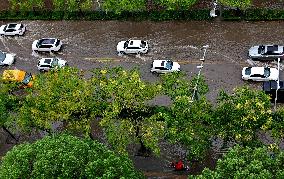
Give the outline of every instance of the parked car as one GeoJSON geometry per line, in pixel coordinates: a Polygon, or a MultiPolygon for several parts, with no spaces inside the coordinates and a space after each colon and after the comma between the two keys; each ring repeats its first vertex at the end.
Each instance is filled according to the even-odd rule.
{"type": "Polygon", "coordinates": [[[1,66],[5,66],[12,65],[14,63],[14,59],[15,55],[8,53],[0,51],[0,64],[1,66]]]}
{"type": "Polygon", "coordinates": [[[260,45],[258,46],[254,46],[249,49],[249,57],[255,60],[274,60],[278,58],[282,58],[284,55],[284,47],[280,45],[260,45]]]}
{"type": "Polygon", "coordinates": [[[266,94],[270,95],[271,99],[271,102],[275,102],[276,93],[276,89],[277,91],[277,102],[283,103],[284,101],[284,81],[279,81],[279,86],[278,91],[277,88],[277,81],[265,81],[267,82],[263,82],[263,90],[266,94]]]}
{"type": "Polygon", "coordinates": [[[260,81],[278,80],[279,74],[278,70],[276,68],[264,67],[244,67],[242,71],[242,78],[243,80],[260,81]]]}
{"type": "Polygon", "coordinates": [[[3,80],[9,81],[13,81],[22,83],[21,87],[25,88],[28,87],[32,87],[33,83],[33,81],[35,78],[35,76],[30,73],[24,72],[26,71],[18,70],[4,70],[3,75],[3,80]]]}
{"type": "Polygon", "coordinates": [[[0,28],[0,35],[6,35],[13,36],[17,35],[21,36],[24,35],[25,31],[26,31],[26,27],[25,25],[20,23],[21,24],[13,23],[8,23],[10,24],[2,25],[0,28]]]}
{"type": "Polygon", "coordinates": [[[48,71],[52,69],[61,68],[65,66],[67,66],[67,62],[66,61],[61,59],[62,58],[58,58],[54,57],[56,58],[44,58],[40,59],[37,66],[38,68],[38,70],[43,71],[48,71]]]}
{"type": "Polygon", "coordinates": [[[117,52],[121,54],[137,54],[144,53],[144,54],[148,52],[148,45],[147,41],[139,40],[129,40],[127,41],[122,41],[118,43],[117,48],[117,52]]]}
{"type": "Polygon", "coordinates": [[[167,73],[176,71],[180,71],[180,65],[176,62],[174,62],[170,60],[154,60],[152,64],[151,71],[153,73],[167,73]]]}
{"type": "Polygon", "coordinates": [[[32,45],[32,50],[36,52],[38,51],[47,52],[56,52],[60,50],[62,46],[62,44],[61,40],[54,38],[42,38],[44,39],[35,40],[32,45]]]}

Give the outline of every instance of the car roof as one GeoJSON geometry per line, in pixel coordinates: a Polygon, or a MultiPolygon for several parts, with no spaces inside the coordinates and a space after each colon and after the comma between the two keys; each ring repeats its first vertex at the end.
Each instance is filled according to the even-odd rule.
{"type": "Polygon", "coordinates": [[[153,62],[153,66],[156,67],[165,67],[166,66],[166,62],[168,61],[172,61],[170,60],[154,60],[153,62]]]}
{"type": "Polygon", "coordinates": [[[128,44],[129,47],[137,47],[138,46],[139,47],[141,43],[141,40],[130,40],[128,44]]]}
{"type": "Polygon", "coordinates": [[[256,74],[264,74],[264,69],[266,68],[262,67],[251,67],[251,75],[256,74]]]}
{"type": "Polygon", "coordinates": [[[4,70],[3,75],[3,79],[7,79],[18,80],[22,80],[24,77],[26,73],[25,71],[19,70],[4,70]]]}
{"type": "Polygon", "coordinates": [[[44,65],[49,64],[47,65],[51,64],[54,59],[55,58],[44,58],[40,59],[39,63],[40,65],[44,65]]]}
{"type": "Polygon", "coordinates": [[[54,44],[57,39],[55,38],[44,38],[39,40],[41,44],[54,44]]]}
{"type": "Polygon", "coordinates": [[[19,29],[19,28],[21,25],[22,24],[10,23],[8,25],[7,23],[7,27],[6,25],[7,29],[19,29]]]}

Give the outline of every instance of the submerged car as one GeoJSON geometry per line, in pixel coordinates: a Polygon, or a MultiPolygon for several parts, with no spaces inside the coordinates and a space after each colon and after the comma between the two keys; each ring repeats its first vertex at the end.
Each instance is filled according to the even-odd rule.
{"type": "Polygon", "coordinates": [[[26,71],[18,70],[5,70],[3,73],[3,80],[9,81],[13,81],[22,83],[21,87],[25,88],[28,87],[32,87],[33,83],[33,81],[35,78],[35,76],[30,73],[24,72],[26,71]]]}
{"type": "Polygon", "coordinates": [[[54,57],[56,58],[44,58],[40,59],[37,66],[38,68],[38,70],[43,71],[47,71],[58,68],[63,68],[61,67],[67,66],[67,62],[66,61],[61,59],[62,58],[58,58],[54,57]]]}
{"type": "Polygon", "coordinates": [[[14,63],[14,59],[15,55],[8,53],[0,51],[0,64],[1,66],[5,66],[12,65],[14,63]]]}
{"type": "Polygon", "coordinates": [[[167,73],[176,71],[180,71],[180,65],[176,62],[174,62],[170,60],[154,60],[152,64],[151,72],[154,73],[167,73]]]}
{"type": "Polygon", "coordinates": [[[0,28],[0,35],[10,35],[8,36],[20,35],[18,36],[24,35],[25,31],[26,31],[26,27],[25,25],[20,23],[21,24],[13,23],[8,23],[10,24],[2,25],[0,28]]]}
{"type": "Polygon", "coordinates": [[[279,72],[276,68],[264,67],[244,67],[242,71],[242,79],[244,80],[259,81],[263,81],[278,80],[279,76],[279,72]]]}
{"type": "Polygon", "coordinates": [[[281,45],[260,45],[258,46],[254,46],[249,49],[249,57],[253,59],[254,60],[274,60],[278,58],[282,58],[284,55],[284,47],[281,45]]]}
{"type": "Polygon", "coordinates": [[[147,41],[139,40],[129,40],[127,41],[122,41],[118,43],[117,48],[117,52],[121,54],[138,54],[142,53],[144,54],[148,52],[148,43],[147,41]]]}
{"type": "Polygon", "coordinates": [[[62,46],[62,44],[61,40],[60,40],[56,38],[42,38],[44,39],[35,40],[32,45],[32,50],[36,52],[38,51],[47,52],[56,52],[60,50],[62,46]]]}

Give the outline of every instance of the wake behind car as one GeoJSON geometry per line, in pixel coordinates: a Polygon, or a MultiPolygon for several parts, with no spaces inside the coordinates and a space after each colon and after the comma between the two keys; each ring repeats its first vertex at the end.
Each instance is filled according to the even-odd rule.
{"type": "Polygon", "coordinates": [[[15,55],[0,51],[0,64],[1,66],[5,66],[12,65],[14,63],[14,59],[15,55]]]}
{"type": "Polygon", "coordinates": [[[154,60],[152,64],[151,72],[154,73],[168,73],[176,71],[180,71],[180,65],[176,62],[174,62],[170,60],[154,60]]]}
{"type": "Polygon", "coordinates": [[[278,58],[280,58],[284,56],[284,47],[281,45],[261,45],[257,46],[254,46],[249,49],[249,57],[253,59],[254,60],[274,60],[278,58]]]}
{"type": "Polygon", "coordinates": [[[24,72],[26,71],[18,70],[5,70],[3,73],[3,80],[8,81],[12,81],[19,82],[23,85],[19,86],[23,88],[30,87],[28,88],[32,87],[33,83],[33,81],[35,78],[35,76],[30,73],[24,72]]]}
{"type": "Polygon", "coordinates": [[[278,80],[279,76],[279,73],[277,69],[276,68],[264,67],[244,67],[242,71],[242,79],[244,80],[259,81],[263,81],[278,80]]]}
{"type": "Polygon", "coordinates": [[[2,25],[0,28],[0,35],[7,35],[11,36],[20,35],[18,36],[24,35],[25,31],[26,31],[26,27],[25,25],[20,23],[21,24],[13,23],[9,23],[11,24],[2,25]]]}
{"type": "Polygon", "coordinates": [[[60,50],[62,46],[62,44],[61,40],[60,40],[56,38],[41,38],[43,39],[35,40],[32,45],[32,50],[36,52],[38,51],[47,52],[56,52],[60,50]]]}
{"type": "Polygon", "coordinates": [[[137,54],[144,53],[144,54],[148,52],[148,45],[147,41],[139,40],[129,40],[127,41],[122,41],[118,43],[117,48],[117,52],[121,54],[137,54]]]}
{"type": "Polygon", "coordinates": [[[56,58],[44,58],[40,59],[37,66],[38,68],[38,70],[43,71],[47,71],[58,68],[63,68],[61,67],[67,66],[67,62],[66,61],[61,59],[62,58],[58,58],[54,57],[56,58]]]}

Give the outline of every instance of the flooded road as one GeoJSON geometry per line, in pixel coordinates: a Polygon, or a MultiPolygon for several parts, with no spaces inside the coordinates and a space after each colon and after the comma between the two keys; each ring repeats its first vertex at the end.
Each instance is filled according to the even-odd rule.
{"type": "MultiPolygon", "coordinates": [[[[143,79],[150,80],[155,80],[158,78],[149,72],[152,60],[170,58],[181,63],[181,69],[187,73],[189,78],[199,70],[195,67],[200,64],[199,60],[202,56],[201,46],[210,45],[205,60],[205,64],[202,72],[205,76],[210,88],[209,99],[215,99],[217,94],[220,89],[224,89],[230,91],[237,86],[245,84],[241,79],[241,71],[242,67],[254,65],[263,66],[267,64],[260,62],[254,62],[247,59],[247,51],[252,45],[263,44],[284,44],[284,22],[231,22],[219,21],[205,22],[201,21],[171,22],[152,22],[148,21],[142,22],[106,21],[20,21],[27,25],[28,32],[22,37],[0,37],[0,50],[16,54],[16,63],[9,68],[16,68],[38,73],[36,65],[38,60],[42,57],[56,56],[61,57],[67,61],[69,65],[85,70],[105,66],[122,66],[126,68],[130,68],[137,66],[140,68],[143,79]],[[150,50],[148,54],[142,55],[118,56],[116,52],[116,46],[119,41],[128,39],[144,39],[149,41],[150,50]],[[45,37],[53,37],[61,39],[64,44],[63,50],[57,54],[42,53],[38,54],[32,52],[31,47],[33,41],[45,37]]],[[[260,88],[260,83],[254,83],[251,85],[260,88]]],[[[280,72],[280,79],[284,79],[284,75],[280,72]]],[[[268,64],[276,67],[276,63],[268,64]]],[[[2,22],[0,24],[8,23],[8,21],[2,22]]]]}
{"type": "MultiPolygon", "coordinates": [[[[150,81],[158,80],[159,77],[150,73],[150,68],[152,60],[170,58],[181,63],[181,69],[186,72],[189,78],[198,73],[197,67],[203,54],[201,47],[205,45],[209,45],[202,72],[205,76],[210,89],[208,96],[209,99],[214,101],[219,91],[223,89],[230,91],[235,87],[247,84],[255,88],[261,89],[261,83],[248,83],[241,80],[241,69],[246,66],[263,66],[267,65],[275,67],[278,65],[274,62],[267,63],[261,62],[255,62],[247,59],[247,53],[249,48],[254,45],[265,44],[284,44],[284,22],[227,22],[223,21],[203,22],[190,21],[184,22],[134,22],[112,21],[19,21],[26,24],[28,30],[23,37],[0,37],[0,50],[16,54],[16,61],[14,65],[0,69],[1,74],[7,68],[13,69],[16,68],[35,73],[39,73],[36,66],[39,59],[43,57],[57,56],[62,58],[67,61],[69,65],[85,70],[106,66],[121,66],[128,68],[139,67],[142,75],[143,79],[150,81]],[[150,51],[146,55],[141,55],[118,56],[116,52],[116,46],[119,41],[128,39],[143,39],[149,41],[150,51]],[[33,53],[31,47],[34,40],[46,37],[52,37],[61,39],[64,44],[62,51],[54,54],[46,53],[33,53]]],[[[138,165],[142,161],[148,165],[147,161],[149,161],[149,172],[152,172],[151,168],[154,162],[137,158],[138,165]]],[[[160,161],[159,165],[155,163],[157,171],[164,167],[164,163],[160,161]]],[[[161,104],[170,102],[167,100],[163,99],[156,102],[161,104]]],[[[284,80],[284,75],[282,70],[280,73],[280,79],[284,80]]],[[[8,21],[0,21],[0,24],[8,23],[8,21]]],[[[200,172],[202,168],[200,167],[196,171],[200,172]]],[[[144,172],[148,169],[144,165],[144,172]]],[[[165,172],[170,169],[164,169],[165,172]]]]}

